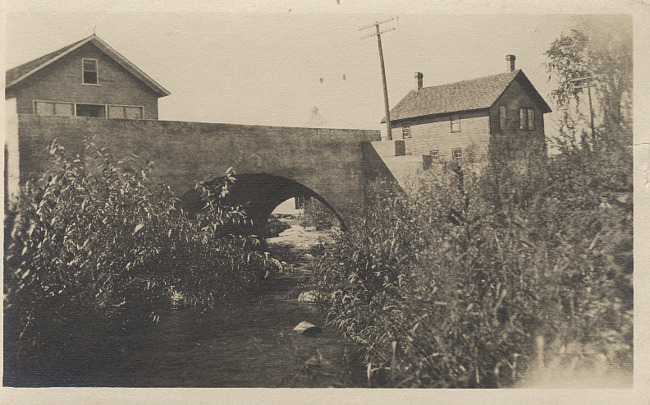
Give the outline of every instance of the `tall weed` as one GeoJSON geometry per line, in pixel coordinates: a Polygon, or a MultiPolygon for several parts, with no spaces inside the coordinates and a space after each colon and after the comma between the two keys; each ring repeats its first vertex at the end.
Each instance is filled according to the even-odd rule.
{"type": "Polygon", "coordinates": [[[592,193],[578,194],[566,184],[571,167],[564,158],[550,159],[507,161],[490,160],[440,164],[420,175],[405,195],[391,190],[387,184],[377,183],[367,213],[322,254],[314,279],[331,322],[346,335],[366,348],[369,380],[377,385],[423,387],[492,387],[513,385],[528,371],[543,364],[546,359],[563,352],[568,361],[577,356],[586,368],[595,359],[631,370],[631,200],[603,205],[598,198],[614,201],[590,183],[581,188],[592,193]]]}

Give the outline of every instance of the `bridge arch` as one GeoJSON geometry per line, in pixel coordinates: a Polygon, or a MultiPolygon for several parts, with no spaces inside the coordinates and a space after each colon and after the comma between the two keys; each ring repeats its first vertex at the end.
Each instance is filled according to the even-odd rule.
{"type": "MultiPolygon", "coordinates": [[[[339,212],[324,198],[312,189],[294,180],[282,176],[265,173],[238,173],[235,177],[235,181],[229,186],[229,192],[223,201],[227,204],[241,206],[252,223],[251,233],[260,234],[272,212],[283,202],[293,197],[313,198],[324,204],[336,217],[342,229],[345,229],[345,221],[339,212]]],[[[192,189],[184,194],[181,198],[184,208],[190,213],[195,213],[202,209],[203,205],[197,190],[192,189]]],[[[217,195],[225,181],[225,175],[203,183],[207,187],[217,195]]]]}

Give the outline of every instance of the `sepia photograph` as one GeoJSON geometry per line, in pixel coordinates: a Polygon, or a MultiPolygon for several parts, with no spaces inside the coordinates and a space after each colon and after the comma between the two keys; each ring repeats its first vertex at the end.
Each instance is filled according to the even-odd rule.
{"type": "Polygon", "coordinates": [[[635,105],[639,55],[638,19],[631,12],[447,13],[416,9],[346,7],[345,0],[332,0],[333,12],[286,3],[234,8],[72,8],[68,2],[60,10],[17,7],[4,12],[4,195],[2,391],[31,388],[257,388],[255,402],[288,403],[273,396],[282,393],[327,404],[325,393],[378,403],[386,389],[433,400],[439,392],[504,393],[574,389],[620,389],[626,399],[638,385],[638,295],[638,236],[637,186],[636,171],[650,156],[633,137],[634,118],[648,116],[635,105]]]}

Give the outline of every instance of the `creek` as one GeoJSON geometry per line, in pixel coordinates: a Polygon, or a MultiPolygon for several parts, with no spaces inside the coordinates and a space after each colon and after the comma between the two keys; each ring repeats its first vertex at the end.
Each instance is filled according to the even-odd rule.
{"type": "Polygon", "coordinates": [[[81,370],[42,371],[47,375],[35,376],[30,385],[52,386],[128,387],[367,387],[364,367],[358,351],[331,327],[325,325],[324,315],[314,305],[297,302],[302,279],[311,269],[312,258],[306,251],[320,236],[293,224],[291,228],[268,240],[269,250],[290,264],[290,270],[265,281],[261,289],[244,300],[224,304],[213,310],[203,312],[187,308],[162,310],[157,313],[160,321],[130,327],[127,333],[119,335],[121,351],[117,356],[108,357],[99,355],[92,365],[81,370]],[[303,320],[322,327],[322,332],[311,336],[296,333],[292,329],[303,320]]]}

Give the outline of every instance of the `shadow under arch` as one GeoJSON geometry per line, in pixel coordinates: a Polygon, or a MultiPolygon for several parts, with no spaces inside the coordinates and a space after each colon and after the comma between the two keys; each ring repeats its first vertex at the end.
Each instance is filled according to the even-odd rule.
{"type": "MultiPolygon", "coordinates": [[[[345,221],[339,213],[321,196],[307,186],[285,177],[264,173],[244,173],[235,175],[235,181],[229,186],[229,192],[223,200],[225,204],[241,206],[252,223],[252,227],[248,227],[248,232],[242,227],[241,231],[254,233],[259,235],[274,209],[283,202],[293,197],[307,197],[314,198],[321,202],[334,214],[342,230],[346,229],[345,221]]],[[[181,199],[184,209],[189,213],[197,213],[204,207],[198,191],[193,189],[184,194],[181,199]]],[[[225,175],[203,183],[208,188],[217,195],[225,181],[225,175]]]]}

